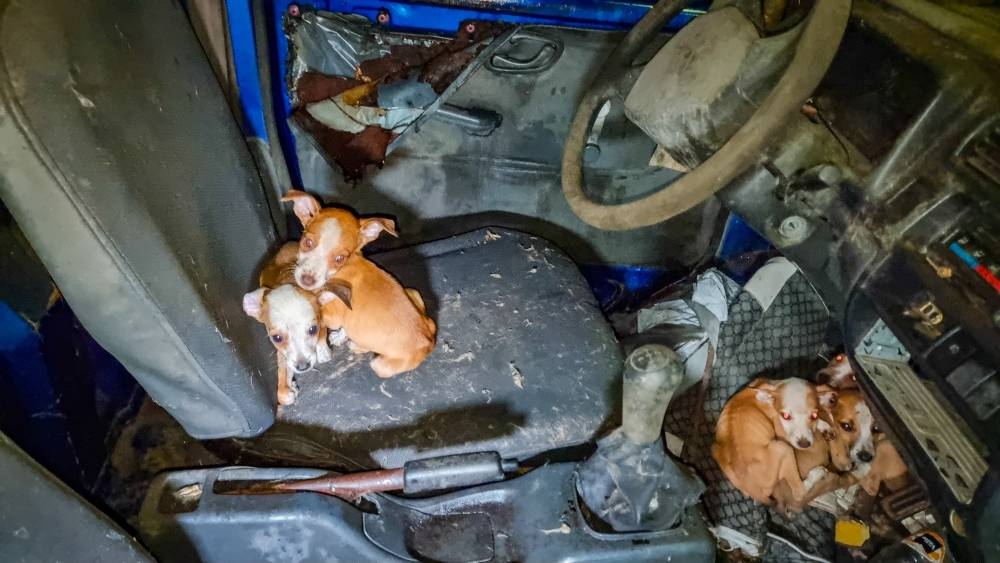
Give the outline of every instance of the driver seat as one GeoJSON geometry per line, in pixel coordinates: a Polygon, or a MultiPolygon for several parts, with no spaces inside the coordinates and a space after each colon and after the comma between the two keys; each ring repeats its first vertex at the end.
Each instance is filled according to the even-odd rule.
{"type": "MultiPolygon", "coordinates": [[[[255,284],[257,265],[278,242],[268,199],[248,150],[180,3],[84,3],[55,0],[43,4],[8,3],[2,10],[0,36],[0,195],[83,325],[194,438],[251,438],[275,424],[275,382],[273,350],[260,326],[241,311],[241,296],[255,284]]],[[[398,465],[413,456],[487,448],[516,457],[589,440],[612,415],[621,353],[585,282],[567,257],[544,240],[511,231],[492,229],[379,255],[377,260],[407,285],[420,289],[439,325],[438,348],[417,371],[380,381],[361,359],[343,355],[319,372],[302,377],[300,403],[282,411],[276,426],[261,438],[236,442],[245,451],[310,465],[339,462],[347,466],[398,465]]]]}

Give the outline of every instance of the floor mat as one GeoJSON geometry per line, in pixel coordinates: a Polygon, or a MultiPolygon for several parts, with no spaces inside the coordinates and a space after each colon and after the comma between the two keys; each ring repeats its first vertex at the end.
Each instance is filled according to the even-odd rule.
{"type": "MultiPolygon", "coordinates": [[[[833,556],[833,516],[810,508],[790,520],[745,496],[731,485],[711,456],[715,425],[723,406],[732,395],[756,377],[785,378],[794,376],[809,377],[823,365],[818,354],[825,352],[825,339],[829,323],[829,314],[824,304],[801,273],[795,272],[781,287],[766,311],[754,296],[746,290],[738,295],[730,308],[728,321],[721,326],[718,347],[718,357],[704,401],[704,415],[699,427],[692,429],[697,390],[697,385],[676,399],[667,414],[666,430],[685,440],[682,458],[697,469],[708,486],[703,500],[706,512],[713,524],[732,528],[763,544],[768,531],[773,530],[813,554],[829,558],[833,556]]],[[[766,561],[796,561],[801,557],[777,542],[771,542],[763,556],[766,561]]]]}

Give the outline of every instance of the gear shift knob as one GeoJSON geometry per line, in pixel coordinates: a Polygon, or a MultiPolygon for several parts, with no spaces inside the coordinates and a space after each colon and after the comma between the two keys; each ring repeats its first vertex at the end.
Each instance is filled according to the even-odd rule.
{"type": "Polygon", "coordinates": [[[665,412],[674,394],[683,383],[685,366],[672,348],[659,344],[647,344],[636,349],[626,359],[623,375],[623,425],[598,441],[595,453],[579,465],[576,486],[581,499],[593,517],[589,520],[596,530],[606,526],[617,532],[664,530],[674,526],[687,508],[697,503],[705,487],[692,472],[680,466],[668,457],[660,437],[665,412]]]}
{"type": "Polygon", "coordinates": [[[660,344],[648,344],[635,349],[626,359],[623,379],[622,430],[630,442],[639,445],[648,444],[659,439],[665,412],[675,392],[683,381],[685,370],[684,364],[672,349],[660,344]]]}

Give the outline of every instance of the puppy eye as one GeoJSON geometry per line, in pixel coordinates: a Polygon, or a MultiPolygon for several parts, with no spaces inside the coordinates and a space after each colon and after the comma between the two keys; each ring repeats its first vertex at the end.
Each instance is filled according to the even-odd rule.
{"type": "Polygon", "coordinates": [[[283,340],[283,338],[281,334],[274,334],[270,336],[271,341],[276,344],[280,344],[283,340]]]}
{"type": "Polygon", "coordinates": [[[792,419],[792,414],[786,411],[783,411],[780,413],[782,418],[783,419],[787,421],[792,419]]]}
{"type": "Polygon", "coordinates": [[[335,262],[338,264],[342,264],[346,259],[346,256],[342,255],[337,255],[335,258],[335,262]]]}
{"type": "Polygon", "coordinates": [[[313,325],[309,327],[307,331],[310,336],[315,336],[318,332],[318,327],[317,325],[313,325]]]}
{"type": "Polygon", "coordinates": [[[314,248],[315,244],[315,243],[312,239],[307,237],[308,238],[303,238],[301,244],[304,249],[310,250],[314,248]]]}
{"type": "Polygon", "coordinates": [[[817,420],[818,418],[818,412],[814,411],[810,414],[810,419],[813,420],[817,420]]]}
{"type": "Polygon", "coordinates": [[[854,431],[854,428],[852,424],[848,423],[841,423],[840,425],[843,430],[850,433],[854,431]]]}
{"type": "Polygon", "coordinates": [[[882,432],[880,427],[876,424],[877,425],[873,425],[872,430],[875,433],[880,433],[882,432]]]}

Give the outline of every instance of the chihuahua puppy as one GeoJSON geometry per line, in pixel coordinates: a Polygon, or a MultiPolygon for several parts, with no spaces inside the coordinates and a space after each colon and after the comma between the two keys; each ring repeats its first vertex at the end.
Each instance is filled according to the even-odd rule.
{"type": "MultiPolygon", "coordinates": [[[[785,380],[758,379],[732,397],[725,406],[718,421],[712,453],[723,472],[736,488],[762,504],[771,504],[775,488],[783,481],[787,484],[791,501],[801,502],[809,492],[799,472],[795,454],[796,450],[809,450],[815,443],[814,433],[819,416],[819,400],[814,386],[803,379],[790,378],[785,380]]],[[[818,466],[806,478],[810,480],[819,480],[827,472],[818,466]]]]}
{"type": "Polygon", "coordinates": [[[307,290],[320,291],[323,324],[331,331],[343,331],[350,340],[355,353],[373,352],[376,356],[369,365],[379,377],[386,378],[416,368],[435,347],[436,325],[426,314],[423,300],[416,290],[403,288],[397,280],[362,255],[361,249],[384,232],[397,237],[394,221],[384,218],[358,218],[348,211],[336,208],[322,208],[313,196],[297,190],[291,190],[281,201],[292,201],[294,212],[301,222],[305,230],[299,244],[294,276],[297,283],[307,290]],[[329,290],[333,281],[351,288],[350,306],[329,290]]]}
{"type": "Polygon", "coordinates": [[[264,324],[267,329],[270,340],[277,351],[278,387],[277,398],[279,406],[293,404],[299,390],[294,378],[288,375],[310,370],[314,365],[331,360],[331,352],[327,342],[327,332],[321,321],[321,311],[317,296],[295,285],[293,273],[298,251],[298,243],[290,242],[285,244],[261,271],[258,289],[243,296],[243,308],[246,314],[264,324]]]}
{"type": "Polygon", "coordinates": [[[836,437],[831,443],[831,459],[847,468],[865,491],[872,496],[877,495],[881,484],[886,481],[890,485],[902,481],[908,472],[906,465],[891,443],[881,431],[862,393],[857,389],[842,389],[824,400],[823,408],[829,412],[832,418],[832,431],[836,437]]]}
{"type": "Polygon", "coordinates": [[[823,439],[815,439],[812,447],[805,450],[796,450],[795,454],[798,471],[807,491],[807,495],[798,501],[793,500],[788,485],[783,481],[776,486],[773,496],[778,507],[787,513],[801,510],[816,498],[829,492],[852,485],[856,481],[850,472],[856,466],[847,454],[843,438],[833,430],[834,416],[828,407],[836,403],[837,390],[825,385],[818,385],[816,391],[820,406],[816,430],[823,439]]]}

